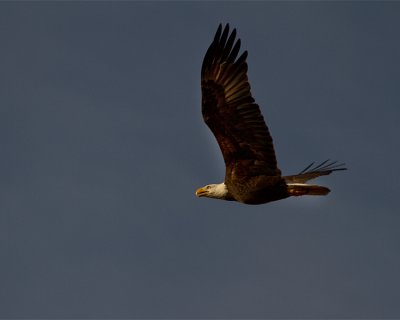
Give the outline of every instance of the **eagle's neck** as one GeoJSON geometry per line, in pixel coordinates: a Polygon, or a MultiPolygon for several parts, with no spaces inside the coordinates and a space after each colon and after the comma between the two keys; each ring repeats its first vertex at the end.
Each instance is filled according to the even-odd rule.
{"type": "Polygon", "coordinates": [[[218,184],[214,184],[212,189],[209,193],[208,196],[212,198],[227,200],[230,200],[229,197],[227,186],[226,187],[225,183],[222,183],[218,184]]]}

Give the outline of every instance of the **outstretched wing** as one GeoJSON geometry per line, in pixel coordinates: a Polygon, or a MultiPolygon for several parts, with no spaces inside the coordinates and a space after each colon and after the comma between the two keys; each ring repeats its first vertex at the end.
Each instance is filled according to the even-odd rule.
{"type": "Polygon", "coordinates": [[[253,176],[260,174],[275,176],[279,176],[281,172],[278,168],[271,136],[258,106],[251,95],[247,74],[247,50],[237,59],[240,48],[240,39],[236,40],[236,29],[229,36],[229,24],[227,24],[222,33],[222,28],[220,24],[215,37],[206,54],[203,63],[201,73],[202,101],[202,112],[204,120],[211,130],[217,140],[223,155],[227,172],[234,167],[237,173],[245,174],[253,176]]]}

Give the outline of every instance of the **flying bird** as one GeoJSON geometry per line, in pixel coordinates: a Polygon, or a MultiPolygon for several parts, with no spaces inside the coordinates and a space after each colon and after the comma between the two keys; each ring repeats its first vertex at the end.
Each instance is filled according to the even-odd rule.
{"type": "Polygon", "coordinates": [[[240,49],[240,39],[236,39],[236,28],[230,33],[228,23],[223,30],[220,23],[214,38],[205,55],[201,70],[202,110],[203,119],[214,135],[218,143],[223,156],[226,168],[224,182],[217,184],[210,184],[198,189],[195,194],[199,197],[206,197],[240,202],[247,204],[261,204],[286,198],[292,196],[315,195],[327,195],[330,191],[327,187],[306,183],[310,180],[340,170],[346,170],[343,164],[327,160],[318,165],[311,164],[298,174],[283,177],[278,167],[271,135],[258,106],[251,94],[247,73],[247,50],[238,57],[240,49]]]}

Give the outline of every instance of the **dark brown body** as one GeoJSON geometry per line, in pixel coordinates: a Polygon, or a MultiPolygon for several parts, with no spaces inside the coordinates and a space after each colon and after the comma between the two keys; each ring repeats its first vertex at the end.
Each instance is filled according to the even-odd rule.
{"type": "Polygon", "coordinates": [[[242,161],[239,163],[232,163],[232,165],[226,167],[225,182],[230,196],[236,201],[247,204],[261,204],[286,198],[290,196],[286,183],[278,168],[271,170],[270,167],[261,161],[256,161],[248,159],[247,161],[242,161]]]}
{"type": "Polygon", "coordinates": [[[229,194],[227,194],[236,201],[247,204],[262,204],[286,198],[292,195],[288,191],[288,189],[284,179],[275,177],[263,176],[258,176],[252,178],[247,181],[243,181],[243,183],[238,183],[232,184],[228,182],[225,182],[227,186],[229,194]]]}

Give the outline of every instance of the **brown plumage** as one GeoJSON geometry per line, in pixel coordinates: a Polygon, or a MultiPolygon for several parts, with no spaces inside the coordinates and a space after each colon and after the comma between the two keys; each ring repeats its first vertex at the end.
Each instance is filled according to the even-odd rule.
{"type": "Polygon", "coordinates": [[[226,168],[224,183],[204,187],[197,190],[196,195],[229,200],[234,200],[249,204],[259,204],[294,196],[309,194],[320,195],[329,193],[329,188],[312,185],[306,185],[305,182],[316,177],[329,174],[333,171],[346,170],[342,166],[326,161],[315,167],[311,165],[297,175],[282,177],[276,161],[272,138],[259,108],[251,95],[247,74],[247,50],[238,57],[240,46],[240,39],[236,40],[236,32],[235,28],[229,35],[229,24],[223,30],[220,24],[216,34],[205,55],[201,71],[202,105],[202,112],[204,120],[213,133],[222,152],[226,168]]]}

